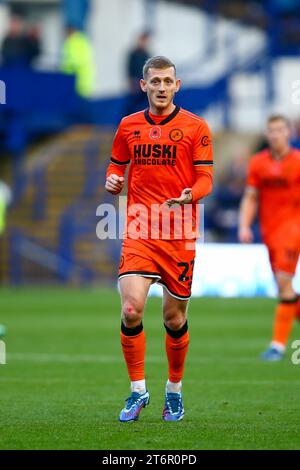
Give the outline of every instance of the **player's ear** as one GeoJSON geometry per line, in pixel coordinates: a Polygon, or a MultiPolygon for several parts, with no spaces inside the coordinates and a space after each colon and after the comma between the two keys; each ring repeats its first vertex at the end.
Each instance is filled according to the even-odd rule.
{"type": "Polygon", "coordinates": [[[146,81],[144,79],[140,79],[140,86],[143,92],[147,92],[147,90],[146,81]]]}
{"type": "Polygon", "coordinates": [[[176,92],[178,92],[181,86],[181,81],[182,80],[178,79],[176,81],[176,92]]]}

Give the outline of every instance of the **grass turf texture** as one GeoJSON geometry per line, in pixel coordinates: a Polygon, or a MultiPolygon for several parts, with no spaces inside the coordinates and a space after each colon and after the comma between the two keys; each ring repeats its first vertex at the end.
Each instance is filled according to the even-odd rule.
{"type": "MultiPolygon", "coordinates": [[[[117,291],[103,290],[98,291],[51,289],[42,290],[26,289],[15,290],[1,289],[0,294],[0,322],[7,326],[6,346],[7,350],[7,365],[0,365],[0,449],[7,449],[199,449],[300,449],[300,402],[299,398],[300,366],[293,365],[290,361],[292,350],[289,346],[285,360],[279,363],[262,363],[258,357],[269,341],[275,301],[266,299],[192,299],[189,309],[191,342],[187,360],[184,384],[185,419],[178,423],[166,423],[161,420],[167,367],[164,349],[164,331],[161,321],[161,300],[153,297],[148,300],[144,323],[147,339],[146,371],[151,399],[150,406],[143,410],[137,423],[119,423],[117,418],[129,390],[127,375],[119,343],[119,299],[117,291]]],[[[295,325],[292,339],[300,338],[300,325],[295,325]]]]}

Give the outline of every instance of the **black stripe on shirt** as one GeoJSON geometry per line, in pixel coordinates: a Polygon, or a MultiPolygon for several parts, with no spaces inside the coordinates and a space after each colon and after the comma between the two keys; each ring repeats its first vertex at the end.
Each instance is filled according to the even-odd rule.
{"type": "Polygon", "coordinates": [[[197,166],[200,165],[209,166],[213,165],[213,160],[197,160],[193,161],[193,164],[197,166]]]}
{"type": "Polygon", "coordinates": [[[126,165],[130,163],[130,160],[123,162],[121,162],[117,160],[112,157],[111,157],[110,161],[115,164],[120,165],[126,165]]]}

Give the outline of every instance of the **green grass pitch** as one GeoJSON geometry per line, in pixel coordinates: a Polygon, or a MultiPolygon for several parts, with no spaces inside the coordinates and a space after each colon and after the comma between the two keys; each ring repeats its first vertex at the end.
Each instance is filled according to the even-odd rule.
{"type": "MultiPolygon", "coordinates": [[[[289,346],[285,360],[280,363],[262,363],[258,357],[269,341],[275,301],[268,299],[192,299],[189,309],[189,319],[191,342],[186,365],[184,385],[185,420],[177,423],[164,423],[161,418],[167,369],[164,347],[164,332],[161,320],[161,299],[150,298],[147,304],[144,323],[147,339],[146,372],[151,400],[150,406],[142,411],[139,421],[134,423],[118,423],[118,414],[129,392],[129,383],[119,344],[120,304],[117,290],[70,290],[54,289],[0,289],[0,322],[7,326],[6,346],[8,363],[0,366],[0,449],[165,449],[169,450],[224,449],[300,449],[300,401],[299,397],[300,367],[291,363],[292,350],[289,346]]],[[[300,324],[294,326],[292,339],[300,339],[300,324]]]]}

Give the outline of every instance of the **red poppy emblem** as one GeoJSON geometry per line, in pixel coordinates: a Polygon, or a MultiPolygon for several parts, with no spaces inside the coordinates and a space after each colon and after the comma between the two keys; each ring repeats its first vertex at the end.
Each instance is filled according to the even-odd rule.
{"type": "Polygon", "coordinates": [[[155,127],[152,127],[149,134],[150,138],[155,139],[159,139],[161,136],[161,128],[157,126],[153,126],[155,127]]]}

